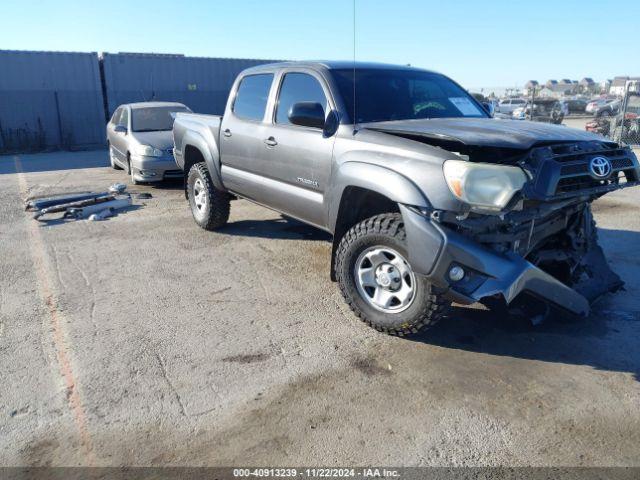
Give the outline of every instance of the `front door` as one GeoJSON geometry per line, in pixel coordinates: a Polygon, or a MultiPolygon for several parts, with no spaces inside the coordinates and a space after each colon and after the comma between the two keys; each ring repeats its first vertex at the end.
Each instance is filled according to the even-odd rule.
{"type": "Polygon", "coordinates": [[[266,130],[263,147],[268,153],[267,162],[261,164],[262,174],[270,180],[264,184],[271,206],[289,215],[319,226],[325,226],[323,200],[331,172],[331,163],[335,136],[327,136],[323,129],[293,125],[288,118],[289,111],[294,104],[301,102],[313,102],[322,105],[326,116],[332,108],[327,89],[322,78],[312,71],[285,71],[280,78],[277,99],[274,106],[271,123],[266,130]]]}

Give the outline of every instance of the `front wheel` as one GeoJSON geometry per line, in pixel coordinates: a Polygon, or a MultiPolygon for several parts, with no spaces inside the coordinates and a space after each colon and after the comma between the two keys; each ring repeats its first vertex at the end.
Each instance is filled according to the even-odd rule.
{"type": "Polygon", "coordinates": [[[354,313],[366,323],[380,331],[394,335],[405,335],[433,325],[444,316],[448,304],[425,278],[415,273],[408,262],[405,230],[401,215],[397,213],[388,213],[374,216],[359,223],[349,230],[341,240],[336,255],[335,269],[341,292],[354,313]]]}
{"type": "Polygon", "coordinates": [[[138,185],[139,183],[135,177],[133,166],[131,164],[131,160],[129,157],[127,160],[127,172],[130,176],[130,180],[132,185],[138,185]]]}
{"type": "Polygon", "coordinates": [[[221,227],[227,223],[230,212],[230,196],[227,192],[217,189],[213,184],[205,163],[201,162],[193,165],[189,171],[187,181],[187,193],[189,202],[194,219],[201,228],[208,230],[214,230],[221,227]]]}

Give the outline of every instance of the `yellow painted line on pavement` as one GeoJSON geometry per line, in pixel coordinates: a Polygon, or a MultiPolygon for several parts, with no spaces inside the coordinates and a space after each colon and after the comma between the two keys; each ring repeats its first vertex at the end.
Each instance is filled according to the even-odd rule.
{"type": "MultiPolygon", "coordinates": [[[[58,367],[66,388],[68,405],[72,413],[84,453],[87,466],[95,466],[95,457],[88,425],[87,418],[79,391],[79,384],[72,368],[71,354],[64,329],[64,314],[59,310],[54,292],[51,271],[51,265],[47,255],[38,222],[28,218],[27,225],[29,245],[41,299],[47,308],[58,367]]],[[[27,181],[22,169],[22,165],[19,157],[15,156],[14,161],[20,193],[23,198],[27,198],[28,192],[27,181]]]]}

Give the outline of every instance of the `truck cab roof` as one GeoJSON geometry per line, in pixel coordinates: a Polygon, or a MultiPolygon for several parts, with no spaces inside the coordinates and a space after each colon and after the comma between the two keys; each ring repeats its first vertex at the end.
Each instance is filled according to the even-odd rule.
{"type": "Polygon", "coordinates": [[[254,73],[265,71],[272,71],[285,68],[299,67],[302,68],[309,68],[317,70],[358,69],[376,69],[399,70],[432,71],[406,65],[400,65],[372,62],[356,62],[345,60],[336,60],[328,61],[293,61],[279,62],[259,65],[246,69],[244,73],[254,73]]]}

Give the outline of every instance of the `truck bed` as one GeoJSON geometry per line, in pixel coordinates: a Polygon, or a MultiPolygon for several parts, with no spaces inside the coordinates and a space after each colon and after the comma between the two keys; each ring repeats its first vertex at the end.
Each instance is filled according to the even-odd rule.
{"type": "Polygon", "coordinates": [[[174,144],[174,155],[176,163],[180,169],[184,170],[184,145],[188,143],[193,144],[198,144],[202,147],[207,147],[211,154],[213,149],[218,149],[222,116],[218,115],[214,115],[191,113],[177,113],[173,128],[174,144]]]}

